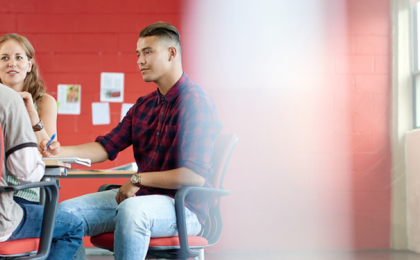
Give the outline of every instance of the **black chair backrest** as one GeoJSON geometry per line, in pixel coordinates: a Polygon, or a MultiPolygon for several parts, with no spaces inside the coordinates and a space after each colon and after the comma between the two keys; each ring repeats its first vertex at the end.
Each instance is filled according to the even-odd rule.
{"type": "MultiPolygon", "coordinates": [[[[229,161],[230,157],[235,146],[239,139],[235,134],[222,134],[217,137],[214,149],[212,158],[213,166],[213,175],[208,179],[215,189],[223,189],[223,182],[226,171],[229,161]]],[[[210,245],[215,245],[220,238],[222,230],[222,219],[220,209],[220,199],[215,196],[207,218],[205,226],[201,236],[205,237],[208,241],[210,245]]]]}

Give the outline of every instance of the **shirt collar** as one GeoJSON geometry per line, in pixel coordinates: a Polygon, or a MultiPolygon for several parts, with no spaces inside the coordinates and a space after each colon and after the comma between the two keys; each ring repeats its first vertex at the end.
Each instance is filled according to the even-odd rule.
{"type": "Polygon", "coordinates": [[[163,100],[167,100],[168,102],[172,102],[172,100],[178,96],[182,87],[184,84],[184,83],[188,81],[188,77],[184,71],[182,75],[182,76],[168,92],[166,95],[162,96],[159,91],[159,89],[156,91],[158,99],[158,103],[159,103],[163,100]]]}

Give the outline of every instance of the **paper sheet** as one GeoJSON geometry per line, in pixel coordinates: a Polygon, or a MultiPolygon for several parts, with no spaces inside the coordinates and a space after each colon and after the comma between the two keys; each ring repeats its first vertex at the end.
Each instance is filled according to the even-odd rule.
{"type": "Polygon", "coordinates": [[[122,120],[128,111],[134,104],[127,103],[123,103],[122,105],[121,114],[121,122],[122,120]]]}
{"type": "Polygon", "coordinates": [[[95,125],[105,125],[110,124],[110,108],[109,103],[94,102],[93,104],[92,102],[92,124],[95,125]]]}
{"type": "Polygon", "coordinates": [[[77,115],[81,113],[81,86],[79,85],[69,85],[59,84],[57,88],[57,104],[58,114],[72,114],[77,115]]]}
{"type": "Polygon", "coordinates": [[[100,101],[103,102],[123,102],[124,96],[124,73],[101,73],[101,80],[100,101]]]}

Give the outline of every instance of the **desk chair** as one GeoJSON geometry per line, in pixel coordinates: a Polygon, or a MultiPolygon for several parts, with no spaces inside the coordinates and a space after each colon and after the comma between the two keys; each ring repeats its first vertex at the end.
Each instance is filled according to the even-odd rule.
{"type": "MultiPolygon", "coordinates": [[[[54,221],[56,213],[56,208],[58,201],[58,185],[53,181],[51,182],[42,182],[11,186],[0,186],[0,193],[11,192],[24,189],[39,187],[45,188],[46,198],[46,202],[44,208],[44,214],[40,238],[31,238],[2,242],[0,242],[0,259],[29,259],[38,260],[45,259],[48,257],[51,245],[54,226],[54,221]]],[[[1,178],[5,151],[4,150],[2,130],[0,125],[0,180],[1,178]]]]}
{"type": "MultiPolygon", "coordinates": [[[[221,236],[222,230],[222,219],[220,209],[220,196],[229,195],[230,191],[224,190],[222,186],[226,169],[233,149],[239,138],[234,134],[222,134],[217,137],[212,159],[214,173],[209,178],[210,183],[212,183],[214,188],[209,188],[186,186],[178,190],[175,196],[175,207],[177,219],[178,232],[178,236],[171,237],[151,238],[146,259],[182,259],[195,258],[200,260],[204,260],[204,247],[208,247],[217,243],[221,236]],[[196,236],[187,236],[184,203],[186,195],[191,192],[200,192],[212,194],[213,200],[205,225],[201,233],[196,236]]],[[[91,241],[94,246],[112,251],[114,246],[114,233],[106,233],[91,237],[91,241]]],[[[121,185],[111,185],[107,184],[101,186],[98,191],[102,191],[119,187],[121,185]]]]}

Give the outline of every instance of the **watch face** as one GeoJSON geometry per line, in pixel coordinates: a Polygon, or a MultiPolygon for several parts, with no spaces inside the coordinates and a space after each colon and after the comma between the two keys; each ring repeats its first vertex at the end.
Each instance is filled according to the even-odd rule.
{"type": "Polygon", "coordinates": [[[37,124],[33,126],[33,130],[36,132],[37,131],[39,131],[43,129],[43,122],[40,120],[37,124]]]}
{"type": "Polygon", "coordinates": [[[139,175],[138,174],[134,174],[133,176],[132,174],[131,181],[133,183],[138,183],[139,181],[139,175]]]}

